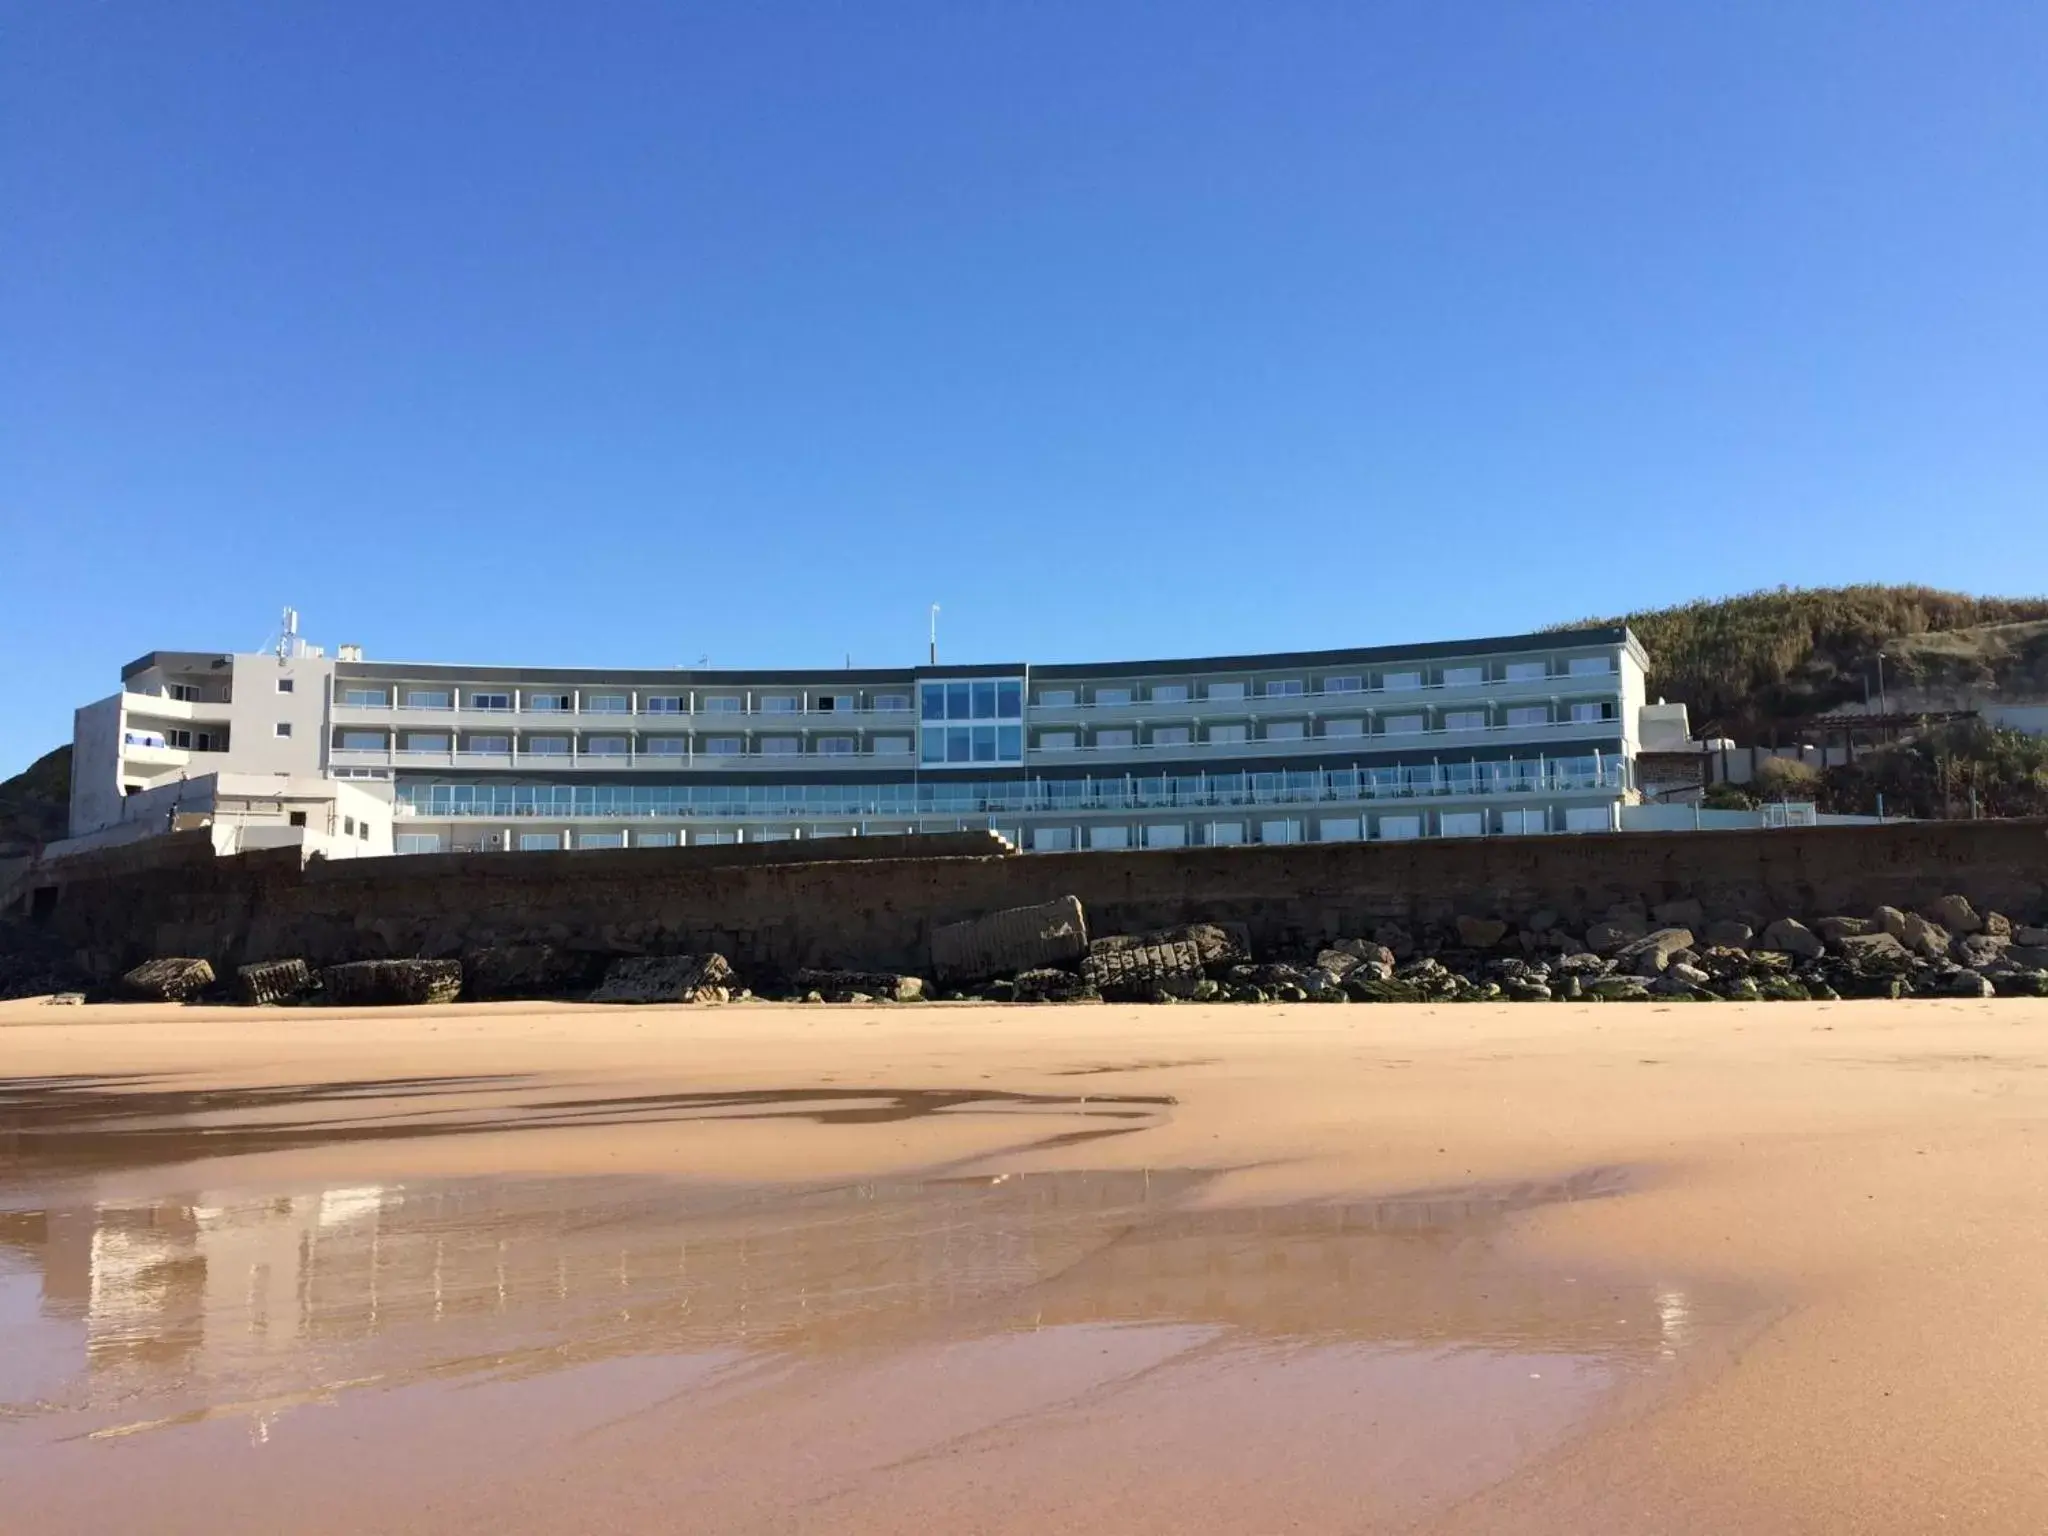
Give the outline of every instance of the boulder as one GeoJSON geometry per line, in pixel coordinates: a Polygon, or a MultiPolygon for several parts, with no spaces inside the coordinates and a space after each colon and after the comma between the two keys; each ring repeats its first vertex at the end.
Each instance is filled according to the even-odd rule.
{"type": "Polygon", "coordinates": [[[934,976],[942,982],[969,981],[1031,969],[1059,966],[1080,959],[1089,950],[1085,919],[1079,898],[1069,895],[1045,903],[1001,910],[981,917],[935,927],[929,938],[934,976]]]}
{"type": "Polygon", "coordinates": [[[1398,978],[1382,978],[1355,974],[1343,983],[1342,989],[1353,1002],[1366,1002],[1413,1003],[1427,1000],[1427,994],[1413,982],[1398,978]]]}
{"type": "Polygon", "coordinates": [[[1643,936],[1644,929],[1601,921],[1589,928],[1584,941],[1588,950],[1599,955],[1612,955],[1636,939],[1643,936]]]}
{"type": "Polygon", "coordinates": [[[165,957],[147,961],[124,974],[120,982],[120,993],[136,1000],[183,1002],[212,986],[216,977],[210,962],[203,958],[165,957]]]}
{"type": "Polygon", "coordinates": [[[1952,950],[1954,958],[1963,965],[1978,970],[2005,962],[2010,945],[2008,940],[1982,932],[1957,938],[1953,943],[1952,950]]]}
{"type": "Polygon", "coordinates": [[[1585,995],[1601,1001],[1614,1002],[1648,1001],[1651,995],[1646,981],[1638,976],[1611,975],[1598,978],[1584,984],[1585,995]]]}
{"type": "Polygon", "coordinates": [[[1740,949],[1747,948],[1755,934],[1750,925],[1741,921],[1724,919],[1708,924],[1701,935],[1703,943],[1711,947],[1740,949]]]}
{"type": "Polygon", "coordinates": [[[1454,921],[1459,940],[1465,947],[1473,949],[1489,949],[1499,944],[1507,932],[1507,924],[1497,920],[1460,914],[1454,921]]]}
{"type": "Polygon", "coordinates": [[[1504,977],[1499,984],[1502,993],[1509,1001],[1522,1002],[1550,1001],[1553,996],[1551,989],[1545,982],[1522,976],[1504,977]]]}
{"type": "Polygon", "coordinates": [[[1014,979],[1015,1001],[1022,1003],[1055,1003],[1081,1001],[1100,1001],[1100,996],[1083,978],[1071,971],[1050,967],[1039,967],[1021,973],[1014,979]]]}
{"type": "Polygon", "coordinates": [[[1898,908],[1887,906],[1880,906],[1874,911],[1872,919],[1878,929],[1903,940],[1906,928],[1906,914],[1898,908]]]}
{"type": "Polygon", "coordinates": [[[1146,941],[1117,936],[1096,941],[1080,965],[1081,980],[1110,1001],[1143,1001],[1155,994],[1191,996],[1204,975],[1200,949],[1195,940],[1146,941]]]}
{"type": "Polygon", "coordinates": [[[1939,995],[1962,998],[1989,998],[1996,995],[1996,988],[1991,979],[1973,970],[1961,969],[1943,978],[1939,995]]]}
{"type": "Polygon", "coordinates": [[[1692,898],[1682,898],[1658,904],[1652,908],[1651,916],[1661,928],[1682,928],[1698,932],[1705,926],[1705,915],[1701,902],[1692,898]]]}
{"type": "Polygon", "coordinates": [[[1838,946],[1843,939],[1868,935],[1874,932],[1884,932],[1882,925],[1873,919],[1839,916],[1830,916],[1819,919],[1815,925],[1815,929],[1826,944],[1838,946]]]}
{"type": "Polygon", "coordinates": [[[1385,948],[1399,961],[1412,957],[1416,951],[1415,939],[1410,931],[1402,924],[1390,922],[1377,925],[1372,934],[1372,941],[1385,948]]]}
{"type": "Polygon", "coordinates": [[[2004,915],[1995,911],[1984,914],[1982,932],[1993,937],[2012,939],[2015,925],[2004,915]]]}
{"type": "Polygon", "coordinates": [[[735,973],[723,955],[712,951],[700,956],[629,956],[613,960],[590,1000],[597,1003],[632,1004],[727,1002],[730,996],[735,973]]]}
{"type": "Polygon", "coordinates": [[[1981,931],[1984,923],[1966,898],[1959,895],[1946,895],[1934,902],[1927,910],[1929,917],[1953,934],[1971,934],[1981,931]]]}
{"type": "Polygon", "coordinates": [[[238,1000],[249,1005],[272,1005],[304,999],[315,991],[316,983],[311,969],[303,959],[292,958],[244,964],[236,970],[235,990],[238,1000]]]}
{"type": "Polygon", "coordinates": [[[1333,981],[1340,982],[1364,963],[1362,958],[1349,950],[1330,947],[1319,951],[1315,958],[1315,968],[1331,977],[1333,981]]]}
{"type": "Polygon", "coordinates": [[[44,1000],[46,1006],[80,1006],[85,1002],[84,994],[76,991],[65,991],[52,994],[44,1000]]]}
{"type": "Polygon", "coordinates": [[[462,991],[462,966],[455,960],[398,959],[354,962],[325,968],[320,973],[321,986],[329,1002],[345,1006],[392,1006],[452,1003],[462,991]]]}
{"type": "Polygon", "coordinates": [[[1552,964],[1551,970],[1557,973],[1590,976],[1604,975],[1613,968],[1613,962],[1588,950],[1562,956],[1552,964]]]}
{"type": "Polygon", "coordinates": [[[795,986],[802,990],[819,992],[828,1001],[851,1001],[857,996],[870,1001],[877,999],[896,1002],[925,1001],[924,981],[920,978],[903,974],[827,969],[800,969],[794,978],[795,986]]]}
{"type": "Polygon", "coordinates": [[[2009,970],[1997,976],[1994,985],[1998,996],[2048,997],[2048,969],[2036,969],[2009,970]]]}
{"type": "Polygon", "coordinates": [[[2031,948],[2048,948],[2048,927],[2038,927],[2023,925],[2014,925],[2011,936],[2014,944],[2031,948]]]}
{"type": "Polygon", "coordinates": [[[1899,936],[1908,949],[1930,960],[1941,959],[1948,954],[1952,938],[1943,927],[1915,913],[1905,914],[1902,932],[1899,936]]]}
{"type": "Polygon", "coordinates": [[[1782,952],[1806,959],[1817,958],[1825,953],[1825,947],[1820,938],[1803,924],[1791,918],[1781,918],[1766,926],[1760,941],[1763,948],[1782,952]]]}
{"type": "Polygon", "coordinates": [[[1840,945],[1843,962],[1852,971],[1868,974],[1900,974],[1912,970],[1914,957],[1900,939],[1886,932],[1879,932],[1845,937],[1840,945]]]}
{"type": "Polygon", "coordinates": [[[2020,969],[2048,968],[2048,944],[2036,945],[2026,945],[2014,944],[2007,947],[2006,957],[2011,964],[2020,969]]]}
{"type": "Polygon", "coordinates": [[[1662,928],[1622,946],[1613,955],[1616,971],[1654,977],[1667,969],[1675,953],[1689,950],[1694,942],[1692,931],[1684,928],[1662,928]]]}

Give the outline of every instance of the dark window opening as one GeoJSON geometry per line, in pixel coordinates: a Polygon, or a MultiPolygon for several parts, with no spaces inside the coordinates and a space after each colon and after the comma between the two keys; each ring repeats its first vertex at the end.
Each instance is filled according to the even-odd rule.
{"type": "Polygon", "coordinates": [[[307,823],[307,813],[301,810],[288,812],[288,825],[295,827],[305,827],[307,823]]]}

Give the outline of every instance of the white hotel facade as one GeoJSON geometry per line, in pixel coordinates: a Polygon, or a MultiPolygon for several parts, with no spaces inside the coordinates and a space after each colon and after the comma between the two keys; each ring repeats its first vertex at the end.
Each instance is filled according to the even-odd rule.
{"type": "Polygon", "coordinates": [[[124,667],[120,692],[76,713],[72,837],[102,839],[181,785],[326,787],[326,833],[344,850],[409,852],[679,846],[825,836],[993,828],[1029,851],[1519,835],[1609,830],[1635,795],[1633,764],[1643,731],[1645,654],[1631,632],[1620,626],[1407,646],[1076,665],[1006,664],[802,671],[590,670],[365,661],[353,646],[332,657],[295,642],[274,653],[153,652],[124,667]]]}

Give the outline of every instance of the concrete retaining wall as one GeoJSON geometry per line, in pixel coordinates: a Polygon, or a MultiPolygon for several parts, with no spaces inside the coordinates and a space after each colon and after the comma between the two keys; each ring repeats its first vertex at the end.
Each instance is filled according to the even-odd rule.
{"type": "Polygon", "coordinates": [[[1465,913],[1519,920],[1544,907],[1581,926],[1617,902],[1697,897],[1712,916],[1864,914],[1880,903],[1917,907],[1951,891],[2024,920],[2048,916],[2048,821],[1983,821],[1723,832],[1711,831],[1006,856],[950,850],[937,839],[904,839],[926,856],[787,862],[825,845],[766,845],[754,858],[684,858],[680,849],[407,856],[301,866],[291,852],[213,858],[202,835],[92,855],[56,867],[38,919],[104,977],[157,953],[205,956],[219,966],[296,955],[319,965],[367,957],[453,955],[482,944],[538,941],[621,953],[720,950],[751,980],[786,976],[801,966],[922,969],[931,926],[1073,893],[1085,903],[1090,931],[1103,935],[1201,920],[1244,922],[1263,953],[1366,932],[1385,918],[1427,922],[1465,913]]]}

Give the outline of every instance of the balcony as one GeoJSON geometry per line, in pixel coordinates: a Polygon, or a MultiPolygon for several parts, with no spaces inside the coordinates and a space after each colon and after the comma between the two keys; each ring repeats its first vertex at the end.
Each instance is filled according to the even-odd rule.
{"type": "Polygon", "coordinates": [[[185,723],[226,724],[230,719],[231,703],[227,698],[208,700],[180,700],[165,696],[124,691],[120,698],[123,716],[141,716],[156,720],[185,723]]]}
{"type": "Polygon", "coordinates": [[[1375,688],[1282,695],[1248,695],[1242,699],[1202,698],[1170,701],[1136,700],[1122,704],[1077,703],[1073,705],[1028,704],[1026,717],[1034,724],[1176,721],[1201,718],[1228,719],[1308,712],[1320,714],[1392,710],[1411,702],[1418,707],[1454,707],[1462,701],[1504,703],[1565,697],[1620,697],[1620,673],[1554,674],[1538,679],[1499,680],[1459,685],[1428,684],[1410,688],[1375,688]]]}
{"type": "Polygon", "coordinates": [[[908,777],[916,765],[911,752],[880,753],[760,752],[715,754],[698,752],[681,754],[637,752],[606,754],[579,751],[570,753],[435,751],[347,748],[330,748],[329,765],[334,768],[372,768],[414,772],[482,771],[585,774],[611,772],[654,773],[670,772],[763,774],[778,771],[814,772],[839,767],[871,767],[898,765],[908,777]]]}
{"type": "Polygon", "coordinates": [[[1532,725],[1490,725],[1485,727],[1307,737],[1281,740],[1212,741],[1103,747],[1083,745],[1064,749],[1028,748],[1025,760],[1035,768],[1103,762],[1157,764],[1180,758],[1191,763],[1216,759],[1313,757],[1325,760],[1417,749],[1448,754],[1487,747],[1540,745],[1548,741],[1574,741],[1592,737],[1619,736],[1619,720],[1581,721],[1561,720],[1532,725]]]}

